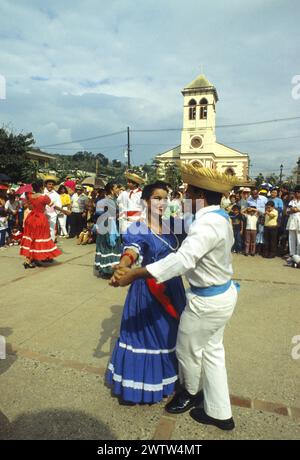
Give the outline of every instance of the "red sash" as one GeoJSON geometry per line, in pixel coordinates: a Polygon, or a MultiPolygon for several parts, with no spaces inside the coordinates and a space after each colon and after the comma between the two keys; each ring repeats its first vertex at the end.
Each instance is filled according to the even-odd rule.
{"type": "Polygon", "coordinates": [[[157,300],[158,300],[165,310],[170,316],[179,321],[180,318],[178,313],[176,309],[173,305],[170,299],[165,293],[166,285],[163,283],[158,284],[154,278],[147,278],[146,283],[151,293],[155,298],[157,300]]]}
{"type": "Polygon", "coordinates": [[[124,211],[124,214],[128,215],[126,216],[128,217],[137,216],[141,215],[141,211],[124,211]]]}

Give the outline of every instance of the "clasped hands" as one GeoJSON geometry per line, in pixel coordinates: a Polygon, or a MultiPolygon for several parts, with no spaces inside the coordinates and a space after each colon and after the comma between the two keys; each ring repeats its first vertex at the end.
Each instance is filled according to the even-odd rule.
{"type": "Polygon", "coordinates": [[[135,277],[135,269],[132,269],[128,267],[119,264],[114,267],[113,266],[114,272],[114,273],[109,282],[109,285],[114,286],[112,287],[126,286],[130,284],[134,281],[135,277]]]}

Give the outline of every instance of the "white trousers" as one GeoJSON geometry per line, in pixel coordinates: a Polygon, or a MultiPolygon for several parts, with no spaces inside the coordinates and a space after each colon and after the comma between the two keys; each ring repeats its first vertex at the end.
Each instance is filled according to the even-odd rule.
{"type": "Polygon", "coordinates": [[[50,231],[50,236],[53,241],[55,241],[55,232],[57,220],[57,215],[50,215],[52,216],[47,215],[48,221],[49,221],[50,231]]]}
{"type": "Polygon", "coordinates": [[[59,214],[58,216],[58,220],[61,232],[62,235],[67,236],[68,234],[66,227],[67,216],[64,214],[59,214]]]}
{"type": "Polygon", "coordinates": [[[210,297],[200,297],[187,290],[187,305],[181,317],[177,339],[176,352],[179,363],[179,380],[190,394],[194,395],[203,388],[204,396],[204,411],[211,417],[222,420],[228,419],[232,416],[225,362],[225,353],[223,343],[223,337],[225,326],[232,314],[237,301],[237,293],[236,288],[233,284],[225,293],[210,297]]]}
{"type": "Polygon", "coordinates": [[[300,255],[300,232],[296,230],[289,230],[289,252],[291,256],[296,255],[300,255]]]}

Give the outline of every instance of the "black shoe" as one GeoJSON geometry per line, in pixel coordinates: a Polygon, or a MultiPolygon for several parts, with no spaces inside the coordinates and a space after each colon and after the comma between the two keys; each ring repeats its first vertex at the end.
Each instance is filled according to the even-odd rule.
{"type": "Polygon", "coordinates": [[[168,413],[177,414],[183,413],[196,406],[200,404],[203,400],[203,392],[201,391],[195,395],[190,395],[187,390],[183,390],[175,395],[170,402],[166,404],[165,409],[168,413]]]}
{"type": "Polygon", "coordinates": [[[190,415],[193,419],[199,423],[207,425],[213,425],[223,430],[232,430],[235,428],[235,424],[233,418],[231,417],[230,419],[222,420],[216,419],[209,416],[205,413],[204,409],[200,408],[196,407],[198,408],[195,408],[190,411],[190,415]]]}
{"type": "Polygon", "coordinates": [[[35,266],[40,267],[44,266],[39,262],[40,261],[35,260],[33,262],[35,266]]]}
{"type": "Polygon", "coordinates": [[[25,269],[31,268],[35,268],[35,264],[27,262],[24,262],[23,265],[25,269]]]}

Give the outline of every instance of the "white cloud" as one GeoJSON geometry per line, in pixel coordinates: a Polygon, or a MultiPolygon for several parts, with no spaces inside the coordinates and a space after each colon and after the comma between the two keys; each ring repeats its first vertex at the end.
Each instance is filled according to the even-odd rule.
{"type": "MultiPolygon", "coordinates": [[[[298,73],[299,11],[295,0],[276,1],[246,0],[242,2],[235,0],[226,1],[182,0],[147,0],[140,2],[133,0],[87,0],[83,2],[76,0],[45,1],[33,0],[1,0],[0,37],[1,41],[0,72],[7,79],[7,99],[0,102],[0,122],[12,122],[16,130],[32,131],[39,145],[44,145],[88,137],[124,129],[129,125],[133,128],[182,127],[182,102],[181,89],[198,75],[202,66],[207,76],[217,87],[220,98],[217,115],[217,123],[244,122],[299,114],[300,103],[291,98],[291,77],[298,73]]],[[[274,160],[294,164],[298,154],[297,139],[285,141],[235,145],[251,154],[259,168],[274,160]]],[[[219,140],[226,143],[275,137],[296,135],[298,124],[294,123],[218,131],[219,140]]],[[[166,149],[166,145],[179,143],[180,133],[133,134],[138,143],[164,144],[160,147],[141,146],[138,152],[140,161],[150,158],[153,154],[166,149]]],[[[125,141],[112,139],[104,145],[114,145],[125,141]]],[[[97,142],[77,146],[88,148],[97,142]]]]}

